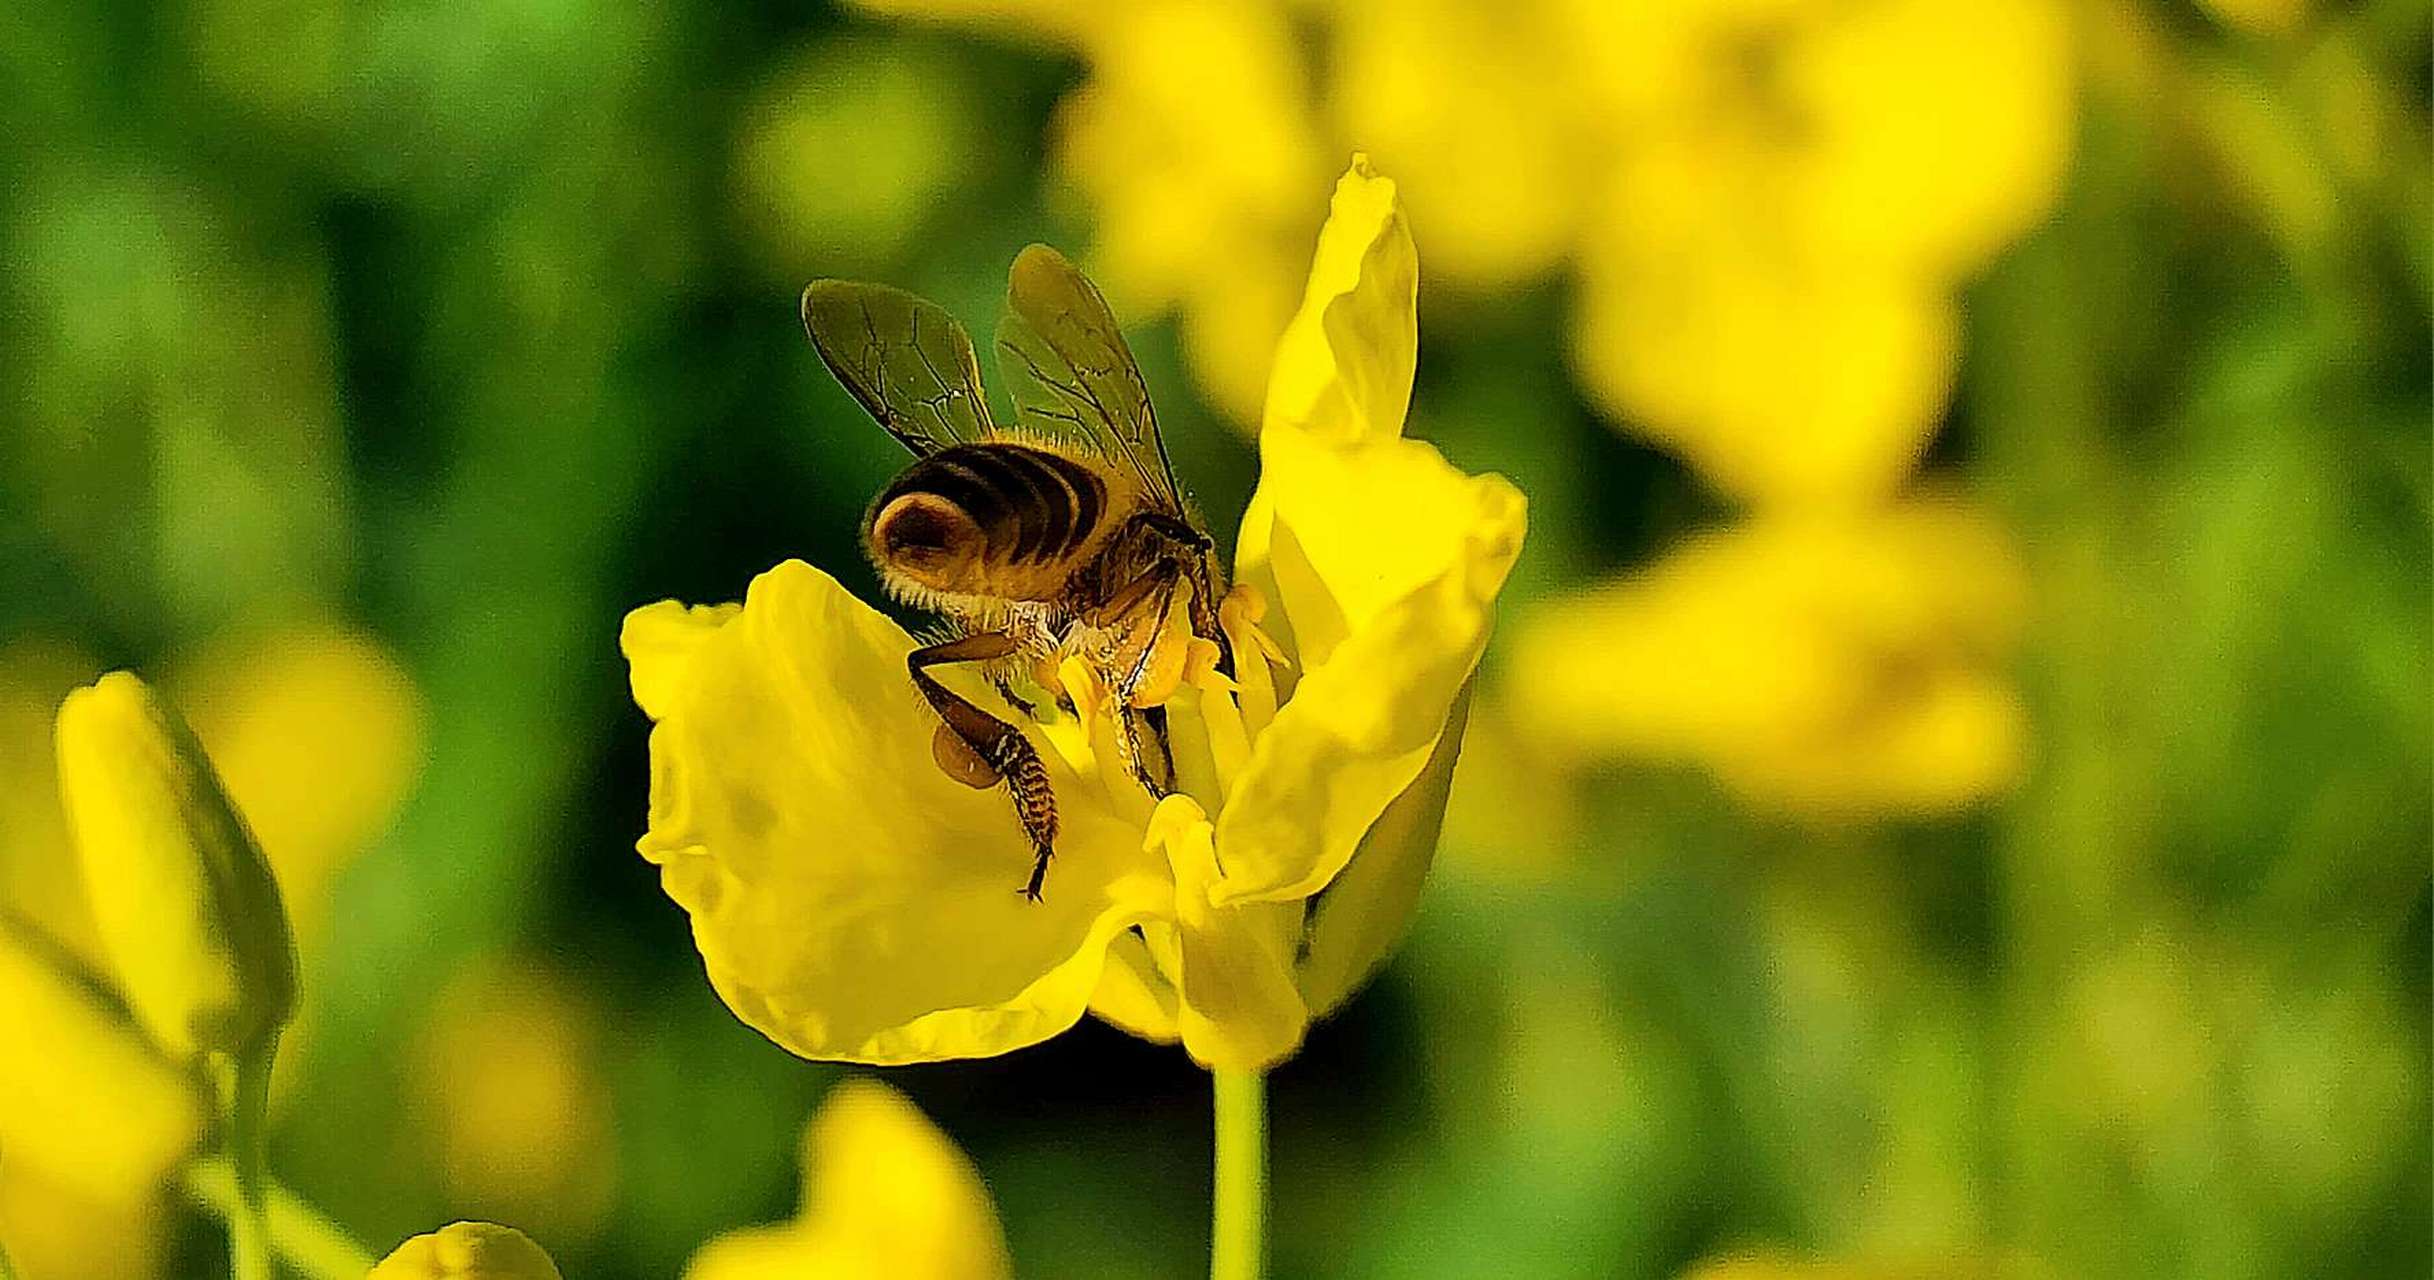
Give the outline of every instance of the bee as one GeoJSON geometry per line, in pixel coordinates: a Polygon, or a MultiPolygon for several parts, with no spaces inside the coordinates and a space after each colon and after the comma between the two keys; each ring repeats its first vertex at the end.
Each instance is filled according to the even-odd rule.
{"type": "Polygon", "coordinates": [[[1078,657],[1106,694],[1124,767],[1154,796],[1172,784],[1162,709],[1134,705],[1164,646],[1188,642],[1169,623],[1180,598],[1192,633],[1217,645],[1221,671],[1232,667],[1214,605],[1224,584],[1213,541],[1179,490],[1143,378],[1103,296],[1069,260],[1047,245],[1031,245],[1011,264],[1006,309],[995,339],[998,370],[1016,408],[1016,424],[997,425],[983,396],[975,350],[965,330],[939,306],[886,285],[816,280],[802,294],[803,324],[820,358],[855,399],[914,459],[874,498],[861,525],[865,548],[890,594],[943,620],[938,638],[911,651],[906,662],[914,689],[938,718],[932,746],[942,772],[970,786],[1006,788],[1035,857],[1023,895],[1037,902],[1058,833],[1057,799],[1037,750],[1017,727],[938,680],[935,667],[978,663],[1011,707],[1033,710],[1012,688],[1017,673],[1050,690],[1063,663],[1078,657]],[[1147,757],[1148,744],[1164,754],[1162,773],[1147,757]]]}

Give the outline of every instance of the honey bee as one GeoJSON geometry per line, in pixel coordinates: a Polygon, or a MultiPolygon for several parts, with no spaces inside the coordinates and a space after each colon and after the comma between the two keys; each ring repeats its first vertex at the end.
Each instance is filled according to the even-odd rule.
{"type": "Polygon", "coordinates": [[[1162,709],[1134,705],[1164,646],[1186,642],[1168,625],[1181,593],[1191,632],[1217,645],[1221,670],[1232,670],[1214,606],[1224,582],[1214,543],[1178,488],[1143,378],[1102,294],[1062,254],[1033,244],[1014,259],[995,355],[1019,419],[1012,427],[992,422],[971,339],[948,312],[922,299],[884,285],[815,280],[801,297],[804,325],[822,361],[877,422],[915,457],[873,500],[862,524],[865,547],[891,595],[942,618],[941,636],[907,655],[913,687],[938,717],[933,754],[947,776],[976,787],[1005,786],[1036,858],[1022,893],[1036,902],[1059,831],[1055,794],[1037,750],[1021,730],[937,680],[933,667],[977,662],[1011,706],[1032,709],[1012,688],[1018,673],[1051,690],[1062,663],[1078,656],[1106,695],[1125,768],[1154,796],[1171,785],[1171,754],[1154,770],[1145,743],[1166,752],[1162,709]]]}

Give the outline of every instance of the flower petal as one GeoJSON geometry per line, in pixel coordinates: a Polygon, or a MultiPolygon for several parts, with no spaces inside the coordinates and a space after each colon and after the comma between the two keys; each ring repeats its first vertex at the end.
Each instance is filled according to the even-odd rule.
{"type": "Polygon", "coordinates": [[[2025,714],[2005,672],[2026,607],[2027,583],[2006,538],[1986,517],[1949,500],[1922,499],[1856,515],[1772,515],[1698,537],[1640,573],[1541,611],[1514,636],[1515,705],[1542,740],[1580,756],[1689,761],[1709,767],[1754,798],[1819,814],[1948,811],[2000,790],[2016,778],[2025,750],[2025,714]]]}
{"type": "Polygon", "coordinates": [[[546,1253],[528,1237],[512,1228],[484,1222],[457,1222],[435,1232],[410,1238],[370,1271],[367,1280],[560,1280],[560,1273],[546,1253]]]}
{"type": "Polygon", "coordinates": [[[1420,775],[1487,640],[1495,597],[1519,552],[1526,526],[1526,503],[1501,476],[1464,476],[1424,443],[1394,439],[1341,447],[1292,430],[1263,434],[1260,503],[1272,522],[1263,572],[1281,602],[1303,665],[1301,677],[1234,783],[1216,827],[1226,876],[1213,895],[1217,904],[1308,896],[1341,871],[1372,822],[1420,775]]]}
{"type": "Polygon", "coordinates": [[[147,1199],[204,1137],[203,1102],[192,1080],[153,1049],[138,1026],[82,976],[65,952],[0,912],[0,1024],[8,1033],[0,1038],[0,1162],[40,1173],[49,1182],[115,1206],[147,1199]]]}
{"type": "Polygon", "coordinates": [[[1318,245],[1302,306],[1279,343],[1269,385],[1263,432],[1291,426],[1340,443],[1401,434],[1416,366],[1417,255],[1391,180],[1376,176],[1364,155],[1357,155],[1337,187],[1318,245]]]}
{"type": "Polygon", "coordinates": [[[1213,906],[1209,895],[1219,876],[1213,828],[1197,801],[1178,793],[1163,800],[1151,819],[1145,845],[1166,852],[1175,880],[1180,1034],[1193,1059],[1209,1069],[1263,1070],[1290,1055],[1300,1044],[1310,1016],[1295,984],[1292,959],[1302,913],[1299,903],[1255,903],[1233,907],[1213,906]]]}
{"type": "MultiPolygon", "coordinates": [[[[1078,1020],[1097,985],[1106,943],[1135,921],[1165,912],[1171,891],[1163,866],[1140,851],[1138,836],[1050,750],[1042,751],[1058,796],[1061,833],[1041,903],[1019,895],[1032,855],[1003,790],[977,791],[945,778],[931,757],[935,720],[906,682],[910,636],[815,569],[791,560],[756,579],[741,610],[692,636],[673,674],[665,665],[684,644],[669,605],[630,614],[625,641],[643,701],[657,705],[650,828],[637,848],[662,868],[663,887],[688,912],[712,982],[740,1018],[803,1057],[891,1063],[996,1054],[1050,1037],[1078,1020]]],[[[971,673],[944,668],[940,677],[984,706],[996,700],[971,673]]]]}
{"type": "Polygon", "coordinates": [[[1180,1039],[1178,993],[1158,969],[1142,936],[1129,932],[1118,936],[1107,950],[1108,959],[1090,1003],[1090,1011],[1113,1026],[1151,1043],[1172,1044],[1180,1039]]]}
{"type": "Polygon", "coordinates": [[[736,604],[686,606],[674,601],[665,601],[630,612],[620,633],[620,648],[628,661],[631,689],[637,705],[655,721],[670,713],[689,664],[702,643],[733,619],[742,607],[736,604]]]}
{"type": "Polygon", "coordinates": [[[730,1232],[707,1243],[686,1266],[684,1280],[778,1280],[782,1277],[885,1275],[910,1280],[987,1280],[1012,1274],[1001,1227],[979,1172],[965,1155],[904,1095],[878,1081],[855,1079],[837,1085],[805,1130],[803,1142],[804,1208],[796,1222],[730,1232]]]}
{"type": "Polygon", "coordinates": [[[1409,927],[1436,850],[1469,713],[1470,687],[1466,685],[1421,775],[1388,805],[1360,842],[1355,854],[1313,905],[1305,925],[1306,945],[1298,967],[1300,989],[1314,1017],[1326,1015],[1362,986],[1398,944],[1409,927]]]}

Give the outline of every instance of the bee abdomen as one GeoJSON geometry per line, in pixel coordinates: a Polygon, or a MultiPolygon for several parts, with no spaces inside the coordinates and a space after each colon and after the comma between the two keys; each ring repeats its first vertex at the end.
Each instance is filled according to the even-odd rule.
{"type": "MultiPolygon", "coordinates": [[[[1003,580],[1007,571],[1061,564],[1090,544],[1107,512],[1108,494],[1104,480],[1083,465],[1054,452],[1007,440],[950,446],[925,456],[909,467],[877,498],[870,534],[874,550],[885,564],[941,592],[978,590],[1003,580]]],[[[1054,574],[1016,574],[1020,578],[1039,577],[1042,591],[1062,585],[1054,574]]]]}

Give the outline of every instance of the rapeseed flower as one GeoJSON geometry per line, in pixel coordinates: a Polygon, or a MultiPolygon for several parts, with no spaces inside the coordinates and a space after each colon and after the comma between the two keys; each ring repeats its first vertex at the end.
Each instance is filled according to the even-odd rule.
{"type": "Polygon", "coordinates": [[[1587,757],[1628,756],[1701,765],[1760,803],[1824,816],[1949,810],[2008,786],[2024,764],[2025,712],[2005,670],[2028,608],[2023,570],[1997,528],[1958,503],[1921,499],[1875,512],[1767,516],[1695,539],[1637,575],[1542,608],[1520,630],[1511,670],[1518,707],[1550,745],[1587,757]]]}
{"type": "Polygon", "coordinates": [[[702,1246],[683,1272],[683,1280],[776,1280],[804,1276],[891,1276],[909,1280],[1000,1280],[1013,1274],[1003,1234],[986,1186],[969,1159],[902,1094],[874,1080],[848,1080],[835,1088],[803,1132],[803,1204],[796,1218],[783,1224],[731,1231],[702,1246]]]}
{"type": "Polygon", "coordinates": [[[561,1280],[560,1272],[542,1248],[516,1229],[486,1222],[457,1222],[434,1232],[410,1238],[370,1270],[365,1280],[561,1280]]]}
{"type": "Polygon", "coordinates": [[[618,1182],[615,1119],[606,1069],[604,1017],[593,999],[562,973],[533,959],[502,957],[467,964],[440,994],[418,1038],[411,1062],[418,1130],[428,1134],[451,1203],[468,1212],[511,1221],[561,1243],[586,1239],[598,1233],[611,1211],[618,1182]]]}
{"type": "Polygon", "coordinates": [[[93,665],[70,650],[20,644],[0,656],[0,833],[0,1005],[6,1026],[27,1030],[0,1050],[0,1241],[34,1275],[137,1277],[158,1271],[167,1190],[209,1132],[206,1078],[198,1050],[238,1051],[283,1016],[281,924],[258,913],[300,889],[308,917],[318,918],[328,876],[372,836],[397,798],[415,753],[415,702],[402,674],[369,643],[330,628],[306,625],[203,648],[180,663],[176,683],[195,712],[193,733],[130,675],[109,676],[72,696],[51,725],[60,690],[91,679],[93,665]],[[266,900],[238,837],[257,832],[280,891],[266,900]],[[79,807],[83,858],[71,838],[62,795],[79,807]]]}
{"type": "MultiPolygon", "coordinates": [[[[1433,849],[1469,683],[1526,524],[1522,496],[1500,477],[1465,475],[1401,431],[1415,369],[1417,257],[1392,184],[1358,161],[1339,185],[1299,312],[1278,348],[1260,443],[1262,478],[1238,537],[1236,585],[1217,610],[1238,662],[1229,680],[1175,618],[1166,705],[1179,790],[1153,800],[1117,762],[1113,724],[1085,673],[1070,665],[1063,681],[1079,713],[1035,723],[1006,707],[1040,747],[1058,797],[1061,829],[1043,903],[1016,894],[1031,853],[1002,796],[951,783],[931,758],[935,720],[905,682],[912,637],[810,565],[789,561],[755,579],[742,605],[655,604],[628,615],[622,637],[637,702],[653,720],[651,822],[638,847],[689,914],[712,984],[741,1019],[803,1057],[895,1063],[998,1054],[1057,1034],[1090,1010],[1148,1039],[1176,1041],[1211,1068],[1254,1071],[1291,1054],[1310,1019],[1342,1002],[1399,938],[1433,849]]],[[[1005,705],[976,678],[957,689],[986,707],[1005,705]]]]}
{"type": "Polygon", "coordinates": [[[1056,170],[1096,218],[1094,259],[1118,303],[1141,314],[1177,313],[1195,373],[1219,405],[1250,421],[1269,340],[1291,313],[1295,249],[1310,233],[1305,176],[1346,143],[1364,146],[1400,175],[1431,234],[1436,272],[1460,290],[1512,289],[1572,264],[1582,284],[1572,343],[1582,384],[1615,421],[1680,452],[1720,487],[1755,502],[1841,500],[1889,494],[1938,421],[1956,364],[1955,289],[2053,202],[2070,148],[2072,71],[2064,8],[2054,0],[2004,0],[1964,7],[1914,0],[1845,8],[1759,0],[1675,0],[1622,6],[1545,0],[1329,6],[1172,0],[1109,7],[933,0],[861,0],[867,9],[1042,38],[1080,57],[1086,74],[1051,126],[1056,170]]]}

